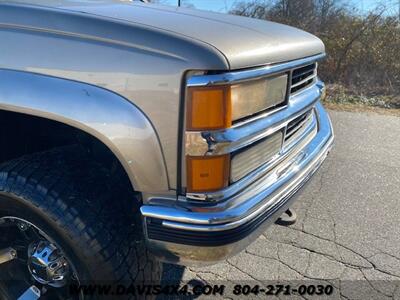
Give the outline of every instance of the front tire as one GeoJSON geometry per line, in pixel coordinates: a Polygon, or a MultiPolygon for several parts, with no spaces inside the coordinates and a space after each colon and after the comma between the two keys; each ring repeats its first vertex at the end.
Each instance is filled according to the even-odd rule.
{"type": "MultiPolygon", "coordinates": [[[[42,233],[63,252],[73,267],[73,273],[81,284],[89,284],[98,283],[111,285],[157,283],[161,280],[161,264],[147,251],[144,241],[140,217],[138,197],[127,187],[126,182],[121,182],[122,177],[110,172],[94,161],[77,146],[69,146],[23,157],[0,165],[0,220],[5,217],[23,220],[42,233]]],[[[2,228],[0,223],[0,245],[5,242],[12,246],[13,240],[1,241],[2,228]]],[[[19,256],[25,256],[21,252],[19,256]]]]}

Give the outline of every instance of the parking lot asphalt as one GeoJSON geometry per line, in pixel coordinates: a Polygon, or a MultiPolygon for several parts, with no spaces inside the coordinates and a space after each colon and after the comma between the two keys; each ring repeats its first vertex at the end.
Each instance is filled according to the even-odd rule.
{"type": "MultiPolygon", "coordinates": [[[[334,285],[336,298],[351,299],[400,299],[400,117],[367,113],[361,113],[330,111],[336,137],[334,148],[322,167],[304,190],[294,206],[298,216],[297,223],[289,227],[273,225],[269,229],[244,251],[222,263],[207,267],[188,267],[166,266],[165,278],[175,278],[184,282],[194,280],[211,284],[227,282],[232,284],[245,282],[255,284],[272,280],[290,282],[294,280],[326,282],[334,285]]],[[[308,298],[308,296],[298,296],[292,295],[291,298],[308,298]]]]}

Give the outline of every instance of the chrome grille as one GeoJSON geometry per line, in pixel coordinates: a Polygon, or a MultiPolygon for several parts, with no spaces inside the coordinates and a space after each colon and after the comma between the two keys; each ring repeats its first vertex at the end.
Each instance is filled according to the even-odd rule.
{"type": "Polygon", "coordinates": [[[262,141],[257,143],[249,148],[234,155],[231,161],[231,181],[233,182],[237,181],[252,171],[271,160],[278,155],[281,149],[282,145],[282,132],[279,131],[271,136],[262,141]]]}
{"type": "Polygon", "coordinates": [[[291,93],[294,93],[299,91],[307,87],[312,84],[316,80],[317,74],[317,65],[318,64],[315,63],[308,65],[293,70],[292,74],[291,85],[291,93]]]}
{"type": "Polygon", "coordinates": [[[311,113],[312,112],[308,112],[300,116],[288,123],[286,131],[285,140],[286,141],[287,141],[300,130],[307,121],[311,113]]]}
{"type": "Polygon", "coordinates": [[[265,164],[273,163],[273,161],[279,158],[279,156],[291,150],[304,142],[307,143],[315,136],[317,129],[317,124],[314,109],[311,109],[292,120],[287,124],[284,131],[284,136],[281,130],[268,137],[251,145],[246,149],[234,154],[231,161],[231,175],[230,179],[231,183],[236,182],[254,170],[265,164]]]}
{"type": "Polygon", "coordinates": [[[315,118],[315,114],[313,110],[310,110],[288,123],[284,139],[284,150],[289,149],[295,145],[301,140],[305,138],[305,136],[309,135],[317,129],[316,119],[315,118]]]}

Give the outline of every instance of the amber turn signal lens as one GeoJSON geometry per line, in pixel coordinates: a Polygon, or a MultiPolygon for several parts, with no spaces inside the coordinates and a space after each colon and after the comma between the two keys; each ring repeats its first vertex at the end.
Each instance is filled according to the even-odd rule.
{"type": "Polygon", "coordinates": [[[231,105],[230,86],[216,86],[214,87],[192,87],[188,89],[189,95],[187,109],[187,130],[195,131],[210,130],[214,130],[231,127],[232,122],[231,105]]]}
{"type": "Polygon", "coordinates": [[[207,156],[201,157],[191,156],[187,156],[187,162],[186,160],[187,168],[187,192],[206,192],[218,190],[228,186],[229,181],[230,165],[230,155],[221,155],[219,156],[207,156]]]}

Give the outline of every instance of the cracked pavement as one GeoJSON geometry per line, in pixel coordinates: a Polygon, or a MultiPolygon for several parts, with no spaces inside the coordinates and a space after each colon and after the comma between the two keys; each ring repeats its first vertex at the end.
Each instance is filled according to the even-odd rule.
{"type": "Polygon", "coordinates": [[[243,283],[256,284],[272,280],[279,281],[303,280],[330,283],[336,288],[335,293],[337,299],[400,299],[400,227],[398,223],[400,219],[400,117],[381,115],[370,113],[361,113],[330,111],[336,137],[335,146],[322,167],[304,190],[294,205],[298,218],[297,223],[289,227],[274,225],[270,227],[252,244],[244,251],[226,261],[213,266],[184,268],[175,266],[166,266],[164,277],[185,281],[197,280],[211,284],[234,283],[243,283]]]}

